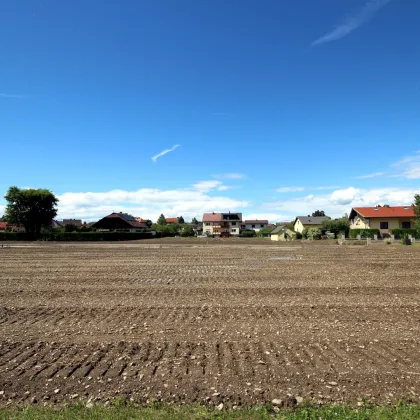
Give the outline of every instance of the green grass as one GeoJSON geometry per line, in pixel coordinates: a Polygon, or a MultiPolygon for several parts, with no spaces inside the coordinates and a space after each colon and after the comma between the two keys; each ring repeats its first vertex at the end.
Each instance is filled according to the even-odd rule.
{"type": "Polygon", "coordinates": [[[388,407],[380,406],[355,408],[347,406],[334,405],[319,407],[301,407],[291,411],[282,411],[275,413],[270,405],[251,408],[245,408],[238,410],[226,410],[218,411],[207,407],[193,406],[181,406],[173,407],[161,404],[144,407],[129,405],[112,406],[94,405],[91,409],[81,405],[73,405],[65,407],[34,407],[36,406],[0,408],[0,419],[47,420],[51,419],[69,420],[76,419],[99,420],[117,420],[140,419],[150,420],[163,419],[167,420],[186,419],[244,419],[248,420],[281,419],[307,420],[346,419],[354,420],[369,419],[401,419],[408,420],[420,418],[420,405],[401,404],[395,407],[388,407]]]}

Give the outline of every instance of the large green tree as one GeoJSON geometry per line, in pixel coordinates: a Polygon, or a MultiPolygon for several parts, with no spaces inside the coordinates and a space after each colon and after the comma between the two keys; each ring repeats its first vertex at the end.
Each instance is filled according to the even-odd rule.
{"type": "Polygon", "coordinates": [[[326,216],[325,212],[322,210],[316,210],[316,211],[312,213],[312,217],[326,216]]]}
{"type": "Polygon", "coordinates": [[[19,224],[23,226],[26,232],[30,237],[34,238],[38,237],[43,226],[48,226],[57,214],[57,206],[58,200],[52,192],[46,189],[22,189],[14,186],[10,187],[5,197],[8,203],[6,207],[6,219],[9,224],[19,224]]]}
{"type": "Polygon", "coordinates": [[[336,239],[339,233],[341,233],[347,235],[349,230],[349,224],[348,219],[345,215],[344,217],[338,219],[332,220],[333,219],[324,220],[322,223],[322,228],[333,233],[334,233],[336,239]]]}
{"type": "Polygon", "coordinates": [[[167,224],[165,216],[162,214],[161,214],[158,219],[157,222],[158,225],[165,225],[167,224]]]}
{"type": "Polygon", "coordinates": [[[413,208],[414,210],[415,215],[415,219],[414,221],[415,227],[420,234],[420,194],[416,194],[414,198],[413,208]]]}
{"type": "Polygon", "coordinates": [[[184,219],[181,215],[178,220],[178,223],[181,224],[185,224],[185,223],[184,219]]]}
{"type": "Polygon", "coordinates": [[[198,224],[198,222],[196,218],[194,216],[191,223],[196,224],[198,224]]]}

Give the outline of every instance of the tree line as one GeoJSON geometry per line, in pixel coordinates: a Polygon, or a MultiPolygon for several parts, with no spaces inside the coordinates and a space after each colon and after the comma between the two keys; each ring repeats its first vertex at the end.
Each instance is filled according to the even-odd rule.
{"type": "MultiPolygon", "coordinates": [[[[35,238],[39,237],[42,228],[50,226],[51,222],[56,216],[58,211],[57,207],[59,200],[49,189],[20,189],[15,186],[11,186],[8,190],[5,196],[7,203],[4,219],[10,224],[22,225],[28,237],[35,238]]],[[[166,234],[180,234],[183,236],[194,236],[194,231],[191,225],[185,223],[184,218],[181,216],[176,223],[167,223],[165,216],[162,213],[155,224],[148,221],[151,228],[159,233],[166,234]]],[[[339,233],[348,231],[348,218],[345,216],[338,219],[328,219],[322,222],[323,229],[329,231],[337,236],[339,233]]],[[[416,230],[420,233],[420,194],[416,194],[412,205],[415,215],[414,221],[416,230]]],[[[326,216],[324,211],[320,210],[316,210],[311,217],[326,216]]],[[[192,218],[192,224],[198,224],[197,218],[192,218]]]]}

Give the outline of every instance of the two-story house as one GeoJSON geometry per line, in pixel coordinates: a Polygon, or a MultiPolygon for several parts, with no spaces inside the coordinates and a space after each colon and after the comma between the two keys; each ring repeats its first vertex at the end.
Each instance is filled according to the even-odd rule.
{"type": "Polygon", "coordinates": [[[393,229],[407,229],[414,228],[414,224],[415,214],[412,206],[408,205],[409,206],[387,206],[365,207],[356,207],[351,210],[349,217],[349,221],[350,229],[378,229],[382,233],[389,233],[393,229]]]}
{"type": "Polygon", "coordinates": [[[240,227],[242,223],[242,213],[216,213],[205,213],[203,216],[203,233],[208,235],[217,236],[239,236],[240,232],[240,227]]]}
{"type": "Polygon", "coordinates": [[[245,220],[241,225],[241,230],[253,230],[258,233],[261,229],[268,227],[268,220],[245,220]]]}

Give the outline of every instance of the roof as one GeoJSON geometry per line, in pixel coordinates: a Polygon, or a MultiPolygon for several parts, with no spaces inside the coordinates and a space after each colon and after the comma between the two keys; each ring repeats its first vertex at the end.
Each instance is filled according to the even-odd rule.
{"type": "Polygon", "coordinates": [[[244,224],[268,224],[268,220],[245,220],[244,224]]]}
{"type": "Polygon", "coordinates": [[[356,207],[352,209],[361,215],[366,218],[401,218],[405,217],[414,218],[415,216],[414,210],[412,206],[400,206],[384,207],[380,206],[378,207],[356,207]]]}
{"type": "Polygon", "coordinates": [[[126,213],[111,213],[111,214],[105,217],[95,224],[95,225],[105,219],[113,218],[117,218],[121,219],[133,228],[143,228],[148,227],[146,223],[142,222],[138,222],[134,217],[126,213]]]}
{"type": "Polygon", "coordinates": [[[204,213],[203,218],[203,222],[217,222],[222,220],[222,213],[204,213]]]}
{"type": "Polygon", "coordinates": [[[80,227],[83,225],[82,220],[78,219],[63,219],[63,221],[58,223],[63,225],[70,224],[80,227]]]}
{"type": "Polygon", "coordinates": [[[6,229],[7,227],[7,222],[0,222],[0,229],[6,229]]]}
{"type": "MultiPolygon", "coordinates": [[[[283,225],[279,225],[281,226],[277,226],[271,233],[271,234],[275,234],[282,233],[287,226],[283,225]]],[[[287,232],[291,234],[295,234],[295,232],[293,230],[289,229],[287,229],[287,232]]]]}
{"type": "Polygon", "coordinates": [[[176,217],[174,218],[167,218],[165,219],[167,223],[177,223],[179,219],[180,218],[176,217]]]}
{"type": "Polygon", "coordinates": [[[140,218],[142,217],[138,217],[134,219],[137,220],[135,221],[142,223],[142,222],[145,223],[148,221],[145,219],[140,218]]]}
{"type": "Polygon", "coordinates": [[[323,221],[328,220],[329,220],[329,217],[325,216],[318,216],[314,217],[308,216],[297,216],[294,222],[295,224],[298,219],[299,219],[303,225],[321,225],[323,221]]]}

